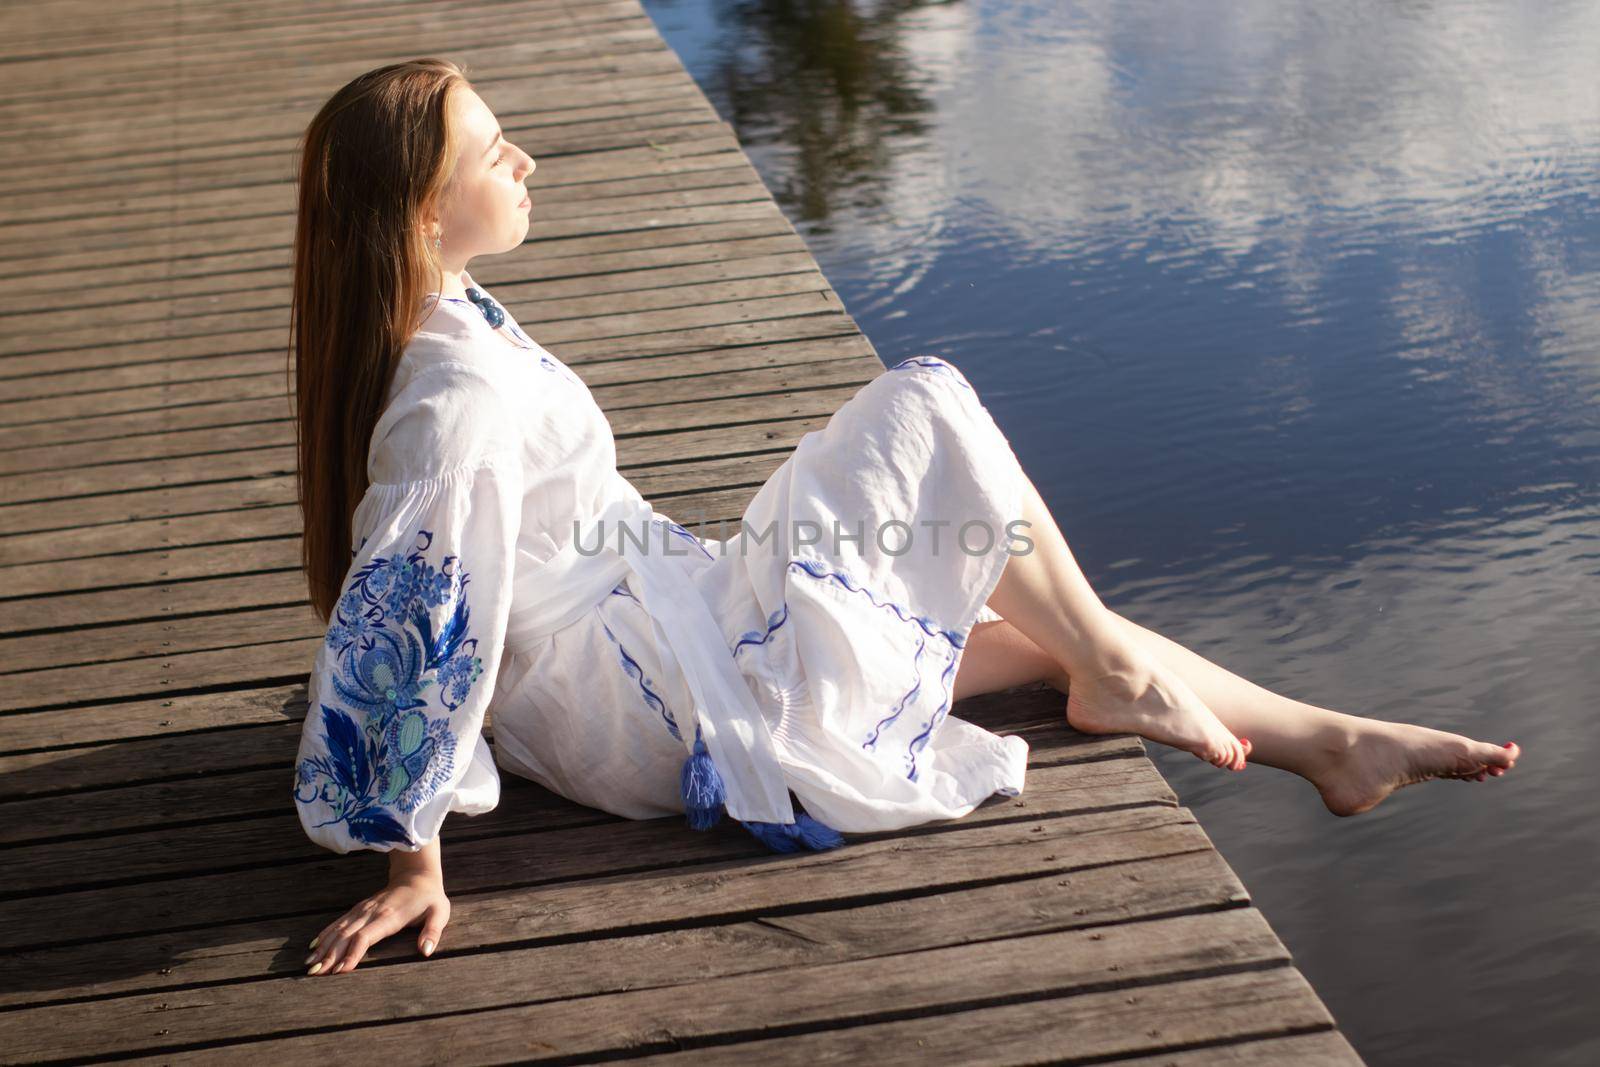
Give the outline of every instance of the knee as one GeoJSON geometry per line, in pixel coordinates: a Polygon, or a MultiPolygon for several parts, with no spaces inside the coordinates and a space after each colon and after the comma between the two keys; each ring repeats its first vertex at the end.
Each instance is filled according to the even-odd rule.
{"type": "Polygon", "coordinates": [[[932,355],[918,355],[903,360],[891,367],[891,371],[921,371],[944,376],[972,391],[973,386],[956,366],[940,357],[932,355]]]}

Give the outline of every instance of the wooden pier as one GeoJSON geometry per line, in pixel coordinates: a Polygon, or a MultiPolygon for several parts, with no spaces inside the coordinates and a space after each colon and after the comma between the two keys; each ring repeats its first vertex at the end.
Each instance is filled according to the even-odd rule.
{"type": "Polygon", "coordinates": [[[1247,893],[1132,737],[1088,738],[1065,728],[1059,699],[1039,690],[968,700],[954,713],[1032,744],[1026,793],[992,800],[965,819],[853,840],[840,852],[774,857],[734,826],[695,834],[679,818],[634,823],[568,802],[506,772],[498,810],[445,823],[445,872],[454,914],[434,958],[417,955],[414,929],[379,946],[350,974],[305,977],[310,936],[385,879],[382,854],[332,855],[304,838],[290,791],[311,655],[322,635],[300,575],[286,353],[295,140],[321,101],[362,69],[427,54],[457,59],[516,140],[538,159],[531,236],[517,253],[473,266],[533,335],[584,376],[615,426],[623,472],[664,512],[735,521],[768,473],[882,365],[739,147],[635,0],[287,0],[56,0],[0,10],[0,241],[0,672],[0,948],[0,1059],[7,1063],[163,1062],[521,1063],[578,1062],[999,1064],[1120,1060],[1169,1064],[1343,1064],[1360,1062],[1247,893]]]}

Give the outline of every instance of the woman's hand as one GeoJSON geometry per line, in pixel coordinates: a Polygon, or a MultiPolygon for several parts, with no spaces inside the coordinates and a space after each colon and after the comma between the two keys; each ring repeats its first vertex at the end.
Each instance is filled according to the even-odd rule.
{"type": "Polygon", "coordinates": [[[418,946],[424,957],[432,954],[450,917],[450,904],[445,892],[438,860],[439,850],[437,837],[428,848],[414,854],[392,853],[389,883],[383,890],[361,901],[319,933],[311,942],[312,952],[305,961],[310,975],[339,973],[353,969],[375,943],[421,920],[418,946]]]}

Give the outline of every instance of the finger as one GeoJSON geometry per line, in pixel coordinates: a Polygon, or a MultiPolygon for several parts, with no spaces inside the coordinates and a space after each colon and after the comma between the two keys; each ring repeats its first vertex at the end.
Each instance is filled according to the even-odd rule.
{"type": "Polygon", "coordinates": [[[371,900],[364,900],[328,925],[317,937],[315,948],[305,961],[308,966],[308,973],[328,973],[333,958],[342,948],[352,933],[364,923],[371,904],[371,900]]]}
{"type": "Polygon", "coordinates": [[[307,975],[326,974],[331,972],[333,962],[337,959],[343,951],[349,936],[341,932],[332,935],[320,943],[318,948],[312,955],[307,975]]]}
{"type": "Polygon", "coordinates": [[[350,936],[335,959],[328,961],[328,974],[341,974],[357,965],[366,954],[366,950],[373,942],[367,928],[363,927],[350,936]]]}
{"type": "Polygon", "coordinates": [[[320,942],[318,948],[308,960],[311,966],[308,973],[326,974],[332,972],[340,957],[347,951],[351,938],[368,922],[376,904],[375,899],[370,897],[356,904],[330,926],[331,933],[320,942]]]}
{"type": "Polygon", "coordinates": [[[370,947],[399,930],[406,922],[406,918],[393,908],[385,906],[375,910],[368,922],[355,932],[346,948],[344,961],[337,969],[342,972],[353,969],[365,955],[370,947]]]}
{"type": "Polygon", "coordinates": [[[447,921],[447,914],[445,908],[435,904],[426,911],[418,942],[419,949],[424,956],[431,956],[438,946],[447,921]]]}

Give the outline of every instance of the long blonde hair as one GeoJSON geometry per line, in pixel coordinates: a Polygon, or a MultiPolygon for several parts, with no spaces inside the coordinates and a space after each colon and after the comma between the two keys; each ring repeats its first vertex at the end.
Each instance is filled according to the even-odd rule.
{"type": "Polygon", "coordinates": [[[312,605],[324,622],[329,619],[351,562],[353,513],[368,487],[367,453],[398,359],[421,323],[423,297],[442,288],[442,267],[422,223],[424,211],[435,208],[455,169],[456,143],[448,102],[452,89],[469,85],[461,68],[445,59],[422,58],[369,70],[338,90],[320,109],[301,137],[290,334],[296,393],[297,492],[303,522],[302,563],[312,605]]]}

